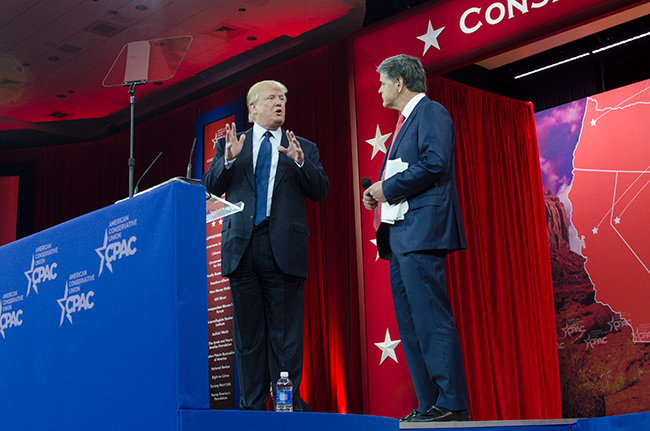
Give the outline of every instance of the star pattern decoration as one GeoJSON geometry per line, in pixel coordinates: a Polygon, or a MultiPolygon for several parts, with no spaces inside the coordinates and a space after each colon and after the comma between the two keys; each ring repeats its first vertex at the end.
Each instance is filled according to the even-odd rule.
{"type": "Polygon", "coordinates": [[[592,230],[592,233],[595,234],[593,235],[598,234],[598,227],[594,227],[592,230]]]}
{"type": "Polygon", "coordinates": [[[68,282],[66,282],[65,285],[64,297],[59,299],[57,299],[57,301],[62,310],[62,312],[60,322],[60,327],[62,326],[64,319],[64,317],[67,317],[68,321],[72,324],[72,320],[71,315],[67,312],[66,308],[66,304],[67,302],[69,289],[68,288],[68,282]]]}
{"type": "Polygon", "coordinates": [[[211,140],[213,144],[213,149],[216,148],[217,140],[218,142],[218,136],[216,132],[215,135],[213,139],[211,140]]]}
{"type": "Polygon", "coordinates": [[[592,127],[596,126],[596,119],[592,119],[590,122],[590,126],[592,127]]]}
{"type": "Polygon", "coordinates": [[[561,328],[564,333],[564,338],[567,338],[569,336],[570,328],[568,323],[566,323],[564,327],[561,328]]]}
{"type": "Polygon", "coordinates": [[[33,287],[34,292],[38,294],[37,285],[32,283],[32,275],[34,270],[35,260],[34,255],[32,255],[31,267],[30,270],[24,272],[24,273],[28,280],[28,286],[26,296],[29,296],[30,291],[33,287]]]}
{"type": "MultiPolygon", "coordinates": [[[[99,270],[98,277],[101,276],[103,268],[105,261],[105,256],[104,254],[107,247],[108,236],[107,235],[107,230],[105,230],[105,236],[103,244],[101,247],[95,249],[95,250],[97,254],[100,258],[100,266],[99,270]]],[[[106,262],[106,266],[110,271],[112,274],[112,266],[110,263],[106,262]]]]}
{"type": "MultiPolygon", "coordinates": [[[[371,239],[370,241],[376,248],[377,244],[377,240],[375,239],[371,239]]],[[[379,258],[378,250],[376,256],[375,260],[376,262],[379,258]]]]}
{"type": "Polygon", "coordinates": [[[386,147],[385,143],[388,139],[391,136],[392,132],[384,135],[381,133],[379,125],[377,125],[375,137],[371,139],[365,141],[372,146],[373,146],[373,150],[371,158],[371,161],[379,151],[386,153],[386,147]]]}
{"type": "Polygon", "coordinates": [[[427,52],[432,45],[439,50],[441,50],[439,43],[437,39],[445,27],[442,27],[438,29],[434,30],[431,23],[429,19],[427,33],[423,35],[416,37],[425,43],[424,51],[422,55],[426,55],[427,52]]]}
{"type": "Polygon", "coordinates": [[[616,217],[614,220],[615,225],[616,224],[620,224],[621,220],[620,217],[616,217]]]}
{"type": "Polygon", "coordinates": [[[390,335],[388,328],[387,329],[385,338],[383,342],[378,343],[374,343],[378,348],[382,350],[382,354],[379,366],[389,357],[398,363],[398,361],[394,350],[401,341],[402,340],[391,340],[390,335]]]}

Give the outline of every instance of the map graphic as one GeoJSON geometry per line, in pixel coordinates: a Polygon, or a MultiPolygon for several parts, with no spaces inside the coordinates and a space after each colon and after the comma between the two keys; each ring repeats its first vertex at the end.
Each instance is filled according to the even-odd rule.
{"type": "Polygon", "coordinates": [[[597,301],[608,306],[631,327],[635,342],[650,342],[650,222],[650,91],[650,79],[536,114],[544,185],[564,203],[568,217],[571,250],[585,257],[585,268],[594,286],[597,301]]]}

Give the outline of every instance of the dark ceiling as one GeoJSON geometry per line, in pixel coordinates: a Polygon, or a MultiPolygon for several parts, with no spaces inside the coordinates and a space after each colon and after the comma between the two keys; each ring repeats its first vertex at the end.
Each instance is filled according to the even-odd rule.
{"type": "MultiPolygon", "coordinates": [[[[0,150],[73,143],[100,139],[128,127],[130,118],[129,99],[126,88],[100,85],[122,47],[129,42],[189,34],[194,38],[174,78],[156,85],[151,83],[137,88],[136,121],[142,121],[226,87],[289,59],[352,33],[362,27],[424,2],[415,0],[321,0],[310,2],[299,0],[252,0],[238,1],[187,0],[181,4],[170,0],[155,3],[143,0],[4,0],[0,5],[0,150]],[[267,13],[285,21],[286,26],[268,25],[267,13]],[[117,28],[114,36],[98,36],[96,28],[117,28]]],[[[642,4],[616,16],[537,42],[446,74],[448,78],[491,92],[533,103],[537,111],[638,81],[650,78],[650,37],[644,37],[621,46],[519,79],[513,79],[516,75],[646,33],[650,30],[650,6],[642,4]]]]}

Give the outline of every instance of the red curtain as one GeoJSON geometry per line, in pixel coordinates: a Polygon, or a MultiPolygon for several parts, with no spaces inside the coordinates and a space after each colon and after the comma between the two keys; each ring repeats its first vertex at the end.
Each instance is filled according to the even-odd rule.
{"type": "Polygon", "coordinates": [[[11,176],[0,176],[0,205],[0,246],[16,240],[17,215],[18,205],[19,176],[13,175],[11,176]]]}
{"type": "Polygon", "coordinates": [[[448,261],[448,287],[457,323],[466,365],[472,416],[480,420],[561,418],[561,408],[555,320],[545,213],[533,110],[531,104],[498,96],[438,78],[430,80],[429,91],[433,98],[448,108],[456,126],[457,138],[456,172],[469,249],[451,255],[448,261]]]}

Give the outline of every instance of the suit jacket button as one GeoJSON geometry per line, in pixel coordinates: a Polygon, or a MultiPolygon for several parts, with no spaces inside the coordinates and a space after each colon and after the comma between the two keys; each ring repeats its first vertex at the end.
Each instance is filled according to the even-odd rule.
{"type": "Polygon", "coordinates": [[[250,219],[253,220],[254,218],[253,214],[252,216],[251,214],[250,219]]]}

